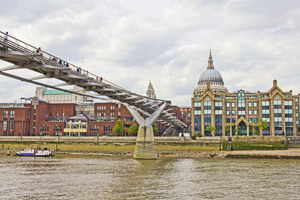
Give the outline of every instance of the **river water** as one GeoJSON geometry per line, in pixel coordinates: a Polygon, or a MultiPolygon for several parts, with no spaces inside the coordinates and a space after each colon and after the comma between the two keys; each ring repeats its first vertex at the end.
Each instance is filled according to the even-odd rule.
{"type": "Polygon", "coordinates": [[[130,158],[108,157],[66,157],[58,156],[50,158],[32,158],[0,156],[0,199],[114,199],[118,200],[131,199],[202,199],[300,199],[300,161],[296,160],[245,160],[223,159],[176,159],[164,158],[156,160],[143,161],[130,158]]]}

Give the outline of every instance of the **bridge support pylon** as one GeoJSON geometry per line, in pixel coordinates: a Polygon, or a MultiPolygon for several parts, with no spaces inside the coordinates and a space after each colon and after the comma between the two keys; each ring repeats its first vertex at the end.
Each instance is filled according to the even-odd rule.
{"type": "Polygon", "coordinates": [[[135,149],[133,157],[136,159],[157,159],[157,153],[155,145],[153,127],[152,129],[152,124],[154,123],[166,106],[166,103],[162,104],[159,109],[153,113],[147,118],[145,119],[135,110],[128,106],[127,107],[130,112],[136,120],[139,126],[138,134],[137,136],[135,149]]]}

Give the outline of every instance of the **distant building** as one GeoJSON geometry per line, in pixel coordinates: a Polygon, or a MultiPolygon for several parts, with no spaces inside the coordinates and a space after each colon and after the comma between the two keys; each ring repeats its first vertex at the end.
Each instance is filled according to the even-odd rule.
{"type": "Polygon", "coordinates": [[[156,98],[156,96],[154,88],[151,82],[150,80],[147,91],[146,92],[146,96],[152,98],[156,98]]]}
{"type": "Polygon", "coordinates": [[[182,117],[182,121],[189,126],[191,123],[191,107],[185,106],[181,106],[183,107],[179,107],[179,109],[181,113],[182,117]]]}
{"type": "Polygon", "coordinates": [[[242,135],[247,136],[256,134],[264,136],[274,136],[278,135],[283,136],[293,136],[300,135],[299,112],[299,95],[293,95],[291,90],[287,92],[278,87],[276,79],[273,81],[273,85],[268,91],[255,93],[246,91],[241,89],[230,94],[224,86],[223,78],[219,72],[214,69],[212,57],[210,52],[207,69],[199,77],[198,86],[194,91],[192,101],[192,133],[199,132],[205,135],[214,135],[218,136],[233,135],[242,135]],[[268,124],[268,129],[263,131],[258,129],[261,120],[265,120],[268,124]],[[211,133],[207,128],[209,126],[214,126],[216,130],[211,133]]]}
{"type": "MultiPolygon", "coordinates": [[[[72,103],[79,104],[88,101],[88,98],[85,96],[80,95],[69,92],[65,92],[60,90],[50,90],[44,87],[37,87],[36,89],[35,96],[41,98],[45,99],[50,103],[59,103],[57,104],[66,103],[72,103]]],[[[84,94],[89,94],[89,92],[84,90],[81,88],[77,86],[74,86],[72,90],[69,91],[72,91],[84,94]]]]}
{"type": "Polygon", "coordinates": [[[130,125],[135,124],[134,120],[126,106],[118,103],[112,102],[95,103],[89,102],[82,103],[77,105],[69,103],[64,104],[60,103],[53,104],[42,98],[34,97],[30,103],[4,103],[0,104],[0,136],[114,136],[113,129],[118,120],[122,120],[123,123],[126,129],[125,135],[130,136],[129,129],[130,125]]]}

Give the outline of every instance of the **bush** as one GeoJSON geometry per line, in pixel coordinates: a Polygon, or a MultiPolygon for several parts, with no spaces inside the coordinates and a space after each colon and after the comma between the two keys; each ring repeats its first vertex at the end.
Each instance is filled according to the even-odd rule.
{"type": "Polygon", "coordinates": [[[195,136],[198,137],[202,137],[202,135],[200,131],[199,131],[195,133],[195,136]]]}

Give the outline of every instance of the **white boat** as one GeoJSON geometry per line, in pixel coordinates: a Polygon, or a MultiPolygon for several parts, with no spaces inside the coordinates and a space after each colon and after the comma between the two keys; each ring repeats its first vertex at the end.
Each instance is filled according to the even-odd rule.
{"type": "Polygon", "coordinates": [[[52,151],[47,149],[48,148],[44,148],[43,150],[35,148],[27,148],[23,150],[24,151],[20,150],[16,151],[16,156],[23,156],[40,157],[46,157],[53,156],[52,151]]]}

